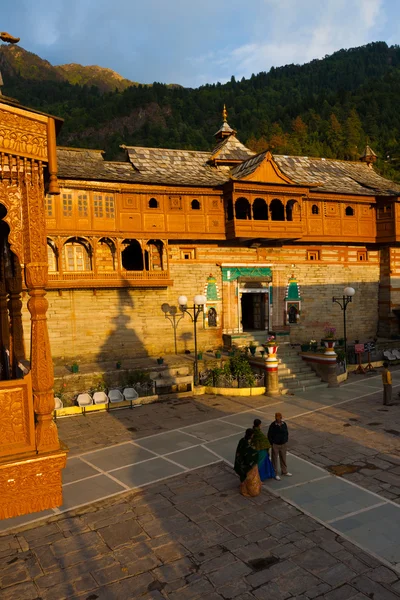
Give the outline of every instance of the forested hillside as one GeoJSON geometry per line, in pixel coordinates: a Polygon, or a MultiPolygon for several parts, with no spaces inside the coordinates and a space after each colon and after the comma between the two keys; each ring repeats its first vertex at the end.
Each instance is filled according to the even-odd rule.
{"type": "Polygon", "coordinates": [[[104,92],[96,86],[72,84],[55,76],[49,77],[45,68],[37,67],[38,75],[32,79],[23,67],[17,68],[7,60],[7,51],[0,52],[0,65],[5,83],[3,93],[19,99],[22,103],[63,117],[66,121],[59,139],[59,144],[105,148],[109,157],[117,157],[120,144],[196,149],[209,149],[213,143],[213,134],[221,125],[221,108],[226,103],[230,125],[236,129],[241,140],[257,151],[267,148],[276,153],[357,159],[368,141],[380,158],[377,166],[384,173],[400,180],[400,112],[398,108],[400,93],[400,47],[378,42],[363,47],[340,51],[302,66],[294,65],[276,68],[236,82],[234,76],[229,83],[206,85],[195,90],[156,83],[151,86],[135,85],[120,91],[104,92]]]}

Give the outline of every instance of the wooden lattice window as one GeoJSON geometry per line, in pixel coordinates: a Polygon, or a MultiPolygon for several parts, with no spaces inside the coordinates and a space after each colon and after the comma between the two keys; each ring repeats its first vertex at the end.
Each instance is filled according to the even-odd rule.
{"type": "Polygon", "coordinates": [[[320,251],[318,250],[307,250],[307,260],[310,261],[319,261],[320,259],[320,251]]]}
{"type": "Polygon", "coordinates": [[[106,218],[111,218],[112,220],[115,216],[115,211],[114,200],[113,196],[106,196],[105,199],[105,214],[106,218]]]}
{"type": "Polygon", "coordinates": [[[53,217],[54,215],[54,211],[53,196],[51,195],[46,195],[45,201],[46,215],[48,217],[53,217]]]}
{"type": "Polygon", "coordinates": [[[359,250],[361,251],[357,251],[357,261],[365,262],[368,261],[368,255],[366,250],[359,250]]]}
{"type": "Polygon", "coordinates": [[[85,246],[78,242],[70,242],[66,243],[63,249],[63,267],[65,271],[91,271],[90,258],[88,252],[85,246]]]}
{"type": "Polygon", "coordinates": [[[102,218],[104,217],[103,196],[101,195],[96,194],[93,196],[94,208],[94,217],[97,218],[102,218]]]}
{"type": "Polygon", "coordinates": [[[79,218],[87,218],[88,216],[88,198],[86,194],[79,194],[78,197],[78,212],[79,218]]]}
{"type": "Polygon", "coordinates": [[[63,216],[69,218],[67,217],[72,217],[73,204],[72,203],[72,194],[63,193],[63,216]]]}

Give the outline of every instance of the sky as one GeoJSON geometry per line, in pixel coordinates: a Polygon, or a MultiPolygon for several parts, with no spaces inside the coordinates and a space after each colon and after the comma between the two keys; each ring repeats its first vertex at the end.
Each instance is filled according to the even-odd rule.
{"type": "Polygon", "coordinates": [[[158,82],[179,84],[189,87],[197,87],[206,83],[225,82],[233,75],[238,79],[290,63],[302,64],[344,48],[359,46],[374,41],[385,41],[390,45],[400,43],[400,0],[1,0],[0,30],[21,38],[20,46],[55,64],[77,63],[111,68],[130,80],[146,83],[158,82]]]}

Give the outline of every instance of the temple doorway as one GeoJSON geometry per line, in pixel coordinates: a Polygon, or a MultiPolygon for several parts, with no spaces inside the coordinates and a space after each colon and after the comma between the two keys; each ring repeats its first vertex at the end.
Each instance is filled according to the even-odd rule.
{"type": "Polygon", "coordinates": [[[248,292],[243,294],[242,292],[241,303],[242,327],[243,331],[268,330],[268,294],[256,292],[248,292]]]}

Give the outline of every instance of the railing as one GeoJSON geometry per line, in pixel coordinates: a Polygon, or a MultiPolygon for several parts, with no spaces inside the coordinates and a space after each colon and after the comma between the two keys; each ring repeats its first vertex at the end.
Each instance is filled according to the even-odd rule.
{"type": "Polygon", "coordinates": [[[236,219],[227,224],[227,237],[244,237],[271,238],[275,239],[284,238],[298,238],[302,236],[303,232],[302,222],[300,220],[296,221],[255,220],[244,220],[236,219]]]}
{"type": "Polygon", "coordinates": [[[123,270],[119,273],[115,271],[109,272],[80,271],[78,272],[52,272],[48,274],[48,288],[62,289],[74,287],[88,287],[92,288],[101,287],[142,287],[146,285],[164,287],[172,284],[168,270],[160,271],[131,271],[123,270]]]}

